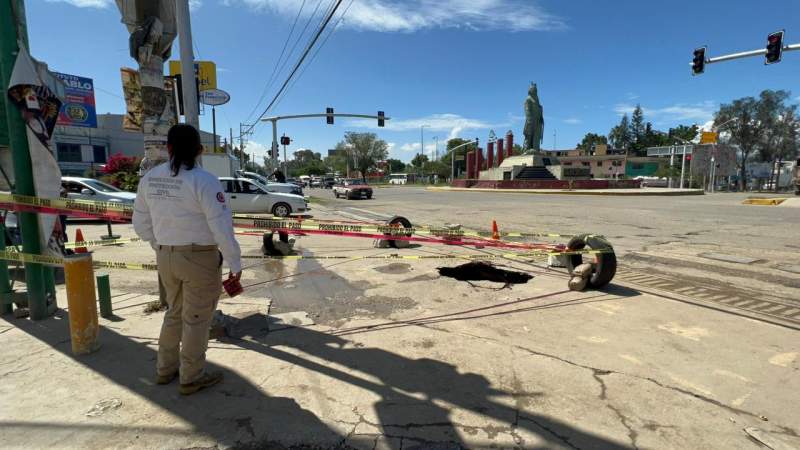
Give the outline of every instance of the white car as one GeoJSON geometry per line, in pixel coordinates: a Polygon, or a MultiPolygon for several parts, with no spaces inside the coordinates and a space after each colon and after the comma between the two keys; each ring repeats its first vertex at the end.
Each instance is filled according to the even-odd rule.
{"type": "Polygon", "coordinates": [[[291,194],[274,192],[268,192],[265,186],[253,180],[243,178],[221,177],[220,181],[224,192],[233,213],[270,213],[275,216],[286,217],[291,214],[308,211],[308,205],[303,196],[291,194]]]}
{"type": "Polygon", "coordinates": [[[303,197],[303,192],[302,188],[292,183],[279,183],[270,181],[265,177],[257,173],[241,171],[237,171],[238,176],[255,181],[266,188],[267,192],[275,192],[299,195],[303,197]]]}
{"type": "Polygon", "coordinates": [[[73,199],[89,200],[113,202],[119,202],[131,204],[135,201],[136,193],[123,191],[115,187],[95,179],[78,177],[61,177],[62,188],[66,190],[68,198],[73,199]]]}

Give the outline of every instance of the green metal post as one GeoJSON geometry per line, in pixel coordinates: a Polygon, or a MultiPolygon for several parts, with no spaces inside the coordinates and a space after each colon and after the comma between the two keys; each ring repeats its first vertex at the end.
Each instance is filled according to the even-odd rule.
{"type": "MultiPolygon", "coordinates": [[[[9,314],[13,312],[12,299],[12,292],[8,270],[8,263],[4,260],[0,260],[0,314],[9,314]]],[[[0,251],[6,251],[5,240],[5,225],[0,220],[0,251]]]]}
{"type": "MultiPolygon", "coordinates": [[[[22,195],[36,196],[32,173],[32,167],[27,139],[26,127],[16,107],[10,101],[7,95],[7,91],[18,51],[17,30],[21,29],[23,42],[27,37],[24,31],[24,12],[21,2],[14,0],[0,0],[0,89],[5,107],[10,148],[12,153],[16,187],[15,192],[22,195]]],[[[47,317],[47,299],[42,265],[25,263],[25,272],[30,316],[32,320],[40,320],[47,317]]],[[[22,234],[23,251],[27,253],[40,254],[38,216],[34,213],[19,213],[19,224],[22,234]]]]}
{"type": "Polygon", "coordinates": [[[109,274],[100,274],[96,276],[98,294],[98,298],[100,309],[100,315],[104,318],[109,318],[113,316],[113,312],[112,307],[109,274]]]}

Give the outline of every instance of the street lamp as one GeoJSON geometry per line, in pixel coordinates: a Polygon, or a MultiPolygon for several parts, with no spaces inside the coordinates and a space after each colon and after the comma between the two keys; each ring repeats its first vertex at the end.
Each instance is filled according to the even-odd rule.
{"type": "Polygon", "coordinates": [[[430,128],[430,125],[421,125],[420,128],[420,142],[421,146],[420,149],[420,153],[424,154],[424,128],[426,127],[430,128]]]}
{"type": "Polygon", "coordinates": [[[433,138],[435,146],[434,148],[433,159],[434,161],[438,160],[438,136],[434,136],[433,138]]]}

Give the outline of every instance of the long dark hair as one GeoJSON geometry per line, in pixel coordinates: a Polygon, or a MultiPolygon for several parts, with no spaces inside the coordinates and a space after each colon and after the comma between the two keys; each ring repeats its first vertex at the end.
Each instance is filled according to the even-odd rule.
{"type": "Polygon", "coordinates": [[[202,150],[202,147],[199,133],[192,125],[186,124],[176,124],[170,128],[167,138],[167,143],[171,148],[172,152],[170,162],[170,166],[173,176],[177,176],[181,167],[184,166],[188,170],[192,170],[196,164],[196,159],[202,150]]]}

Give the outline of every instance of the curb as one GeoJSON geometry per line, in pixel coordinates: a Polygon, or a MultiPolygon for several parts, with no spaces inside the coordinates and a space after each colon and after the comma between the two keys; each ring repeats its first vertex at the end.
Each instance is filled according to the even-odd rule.
{"type": "Polygon", "coordinates": [[[545,190],[541,189],[503,189],[469,188],[434,187],[429,187],[425,189],[431,191],[454,192],[486,192],[516,194],[575,195],[617,196],[674,196],[697,195],[704,195],[703,189],[686,189],[682,190],[649,192],[642,189],[635,189],[611,191],[607,190],[602,191],[582,190],[563,190],[549,189],[545,190]]]}

